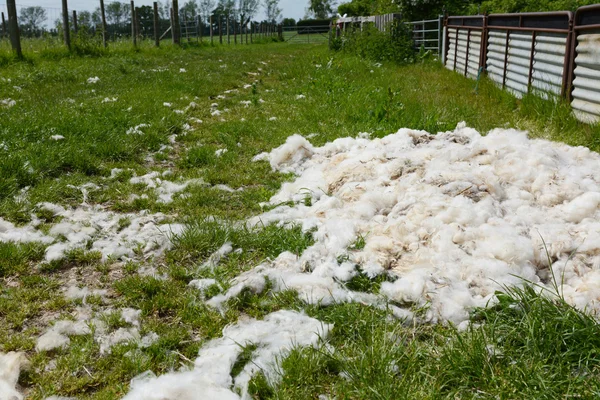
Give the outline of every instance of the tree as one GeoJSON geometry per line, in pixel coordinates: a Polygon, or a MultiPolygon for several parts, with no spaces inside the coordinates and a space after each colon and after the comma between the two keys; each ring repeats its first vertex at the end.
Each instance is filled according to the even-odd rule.
{"type": "Polygon", "coordinates": [[[353,16],[367,16],[372,15],[373,2],[368,0],[353,0],[352,2],[340,4],[337,12],[342,15],[353,16]]]}
{"type": "Polygon", "coordinates": [[[293,18],[284,18],[282,22],[282,25],[285,26],[296,26],[296,20],[293,18]]]}
{"type": "Polygon", "coordinates": [[[199,5],[199,10],[201,15],[204,20],[208,21],[212,11],[215,7],[216,3],[214,0],[200,0],[199,5]]]}
{"type": "Polygon", "coordinates": [[[47,15],[45,9],[39,6],[32,6],[28,7],[22,8],[18,20],[21,30],[26,34],[35,35],[39,32],[41,32],[41,26],[47,19],[47,15]]]}
{"type": "Polygon", "coordinates": [[[239,20],[243,21],[244,24],[247,24],[250,19],[252,19],[257,12],[260,5],[260,0],[238,0],[237,5],[237,10],[239,14],[239,20]]]}
{"type": "Polygon", "coordinates": [[[114,1],[108,4],[105,9],[106,16],[107,22],[112,24],[119,25],[129,16],[130,12],[130,6],[127,4],[114,1]]]}
{"type": "Polygon", "coordinates": [[[198,6],[195,0],[188,0],[180,9],[180,19],[184,20],[185,21],[190,21],[194,20],[196,15],[198,6]]]}
{"type": "Polygon", "coordinates": [[[96,7],[96,8],[92,14],[91,15],[91,21],[93,25],[93,26],[97,26],[101,25],[102,21],[101,16],[101,11],[99,7],[96,7]]]}
{"type": "Polygon", "coordinates": [[[315,18],[320,19],[327,19],[333,13],[335,5],[335,0],[309,0],[309,5],[308,10],[315,18]]]}
{"type": "Polygon", "coordinates": [[[92,17],[92,13],[88,11],[82,11],[78,13],[77,18],[78,22],[78,26],[82,28],[89,28],[93,27],[92,17]]]}
{"type": "Polygon", "coordinates": [[[281,17],[281,12],[282,12],[281,8],[278,7],[279,3],[279,0],[264,0],[264,4],[263,5],[265,9],[265,13],[268,21],[272,23],[276,23],[281,17]]]}

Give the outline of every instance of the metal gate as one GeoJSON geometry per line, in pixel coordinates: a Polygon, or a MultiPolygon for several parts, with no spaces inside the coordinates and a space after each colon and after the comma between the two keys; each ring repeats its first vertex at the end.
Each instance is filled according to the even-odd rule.
{"type": "Polygon", "coordinates": [[[320,44],[329,42],[330,26],[283,26],[283,38],[285,42],[289,43],[320,44]]]}
{"type": "Polygon", "coordinates": [[[412,28],[412,39],[417,51],[421,49],[432,51],[439,55],[441,52],[441,35],[443,23],[443,17],[441,16],[437,19],[427,20],[407,22],[412,28]]]}

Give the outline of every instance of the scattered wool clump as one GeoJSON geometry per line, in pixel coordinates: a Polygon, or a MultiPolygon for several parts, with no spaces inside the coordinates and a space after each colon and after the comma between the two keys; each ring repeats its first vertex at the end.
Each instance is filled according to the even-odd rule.
{"type": "Polygon", "coordinates": [[[221,260],[227,257],[233,250],[232,243],[226,241],[219,249],[213,253],[205,263],[203,263],[201,267],[202,269],[207,268],[214,269],[219,264],[221,260]]]}
{"type": "Polygon", "coordinates": [[[24,397],[16,388],[21,369],[28,366],[28,362],[24,354],[16,352],[2,353],[0,351],[0,399],[5,400],[22,400],[24,397]]]}
{"type": "Polygon", "coordinates": [[[112,347],[118,344],[126,342],[135,342],[139,348],[144,348],[148,347],[158,340],[159,336],[154,332],[150,332],[146,335],[142,337],[139,332],[141,310],[126,308],[120,310],[121,319],[131,327],[121,328],[113,332],[108,332],[108,327],[104,319],[105,315],[113,312],[110,308],[94,318],[92,310],[88,307],[80,307],[75,314],[76,321],[66,320],[59,320],[42,335],[38,339],[36,345],[36,351],[40,352],[45,351],[49,351],[58,348],[64,348],[69,346],[70,342],[69,336],[73,336],[94,334],[94,339],[100,346],[100,354],[110,354],[112,347]],[[91,326],[95,327],[92,332],[91,326]]]}
{"type": "Polygon", "coordinates": [[[224,148],[223,149],[219,149],[215,151],[215,155],[216,157],[220,157],[224,154],[228,152],[228,149],[224,148]]]}
{"type": "Polygon", "coordinates": [[[150,371],[131,381],[131,391],[123,400],[190,400],[200,398],[210,400],[249,400],[248,385],[251,378],[259,371],[264,374],[269,384],[276,385],[280,377],[276,363],[280,359],[284,357],[295,347],[319,346],[321,338],[326,338],[333,326],[294,311],[281,310],[268,315],[262,321],[250,318],[241,319],[237,324],[226,327],[223,331],[223,337],[209,341],[201,349],[192,370],[165,374],[157,378],[150,371]],[[257,346],[247,363],[236,377],[232,379],[231,372],[244,347],[252,343],[257,346]]]}
{"type": "Polygon", "coordinates": [[[142,130],[142,128],[146,128],[150,126],[149,124],[139,124],[139,125],[129,128],[126,132],[127,135],[133,135],[131,134],[139,135],[143,135],[144,133],[142,130]]]}
{"type": "Polygon", "coordinates": [[[96,76],[97,77],[91,77],[87,79],[87,83],[90,84],[94,84],[99,82],[100,80],[100,78],[96,76]]]}
{"type": "MultiPolygon", "coordinates": [[[[341,138],[316,149],[300,135],[290,136],[284,145],[254,158],[269,161],[274,170],[297,174],[296,180],[284,184],[279,192],[271,198],[270,204],[280,206],[249,221],[250,226],[275,223],[281,225],[301,225],[304,231],[311,231],[316,242],[299,257],[287,252],[235,278],[228,292],[210,299],[209,304],[220,307],[226,299],[236,296],[246,287],[258,293],[265,288],[265,279],[272,281],[274,290],[296,289],[305,301],[326,304],[336,301],[357,301],[380,306],[379,296],[350,291],[342,285],[360,271],[372,277],[386,273],[394,281],[382,283],[380,294],[396,302],[420,307],[428,305],[428,310],[423,319],[430,322],[464,322],[472,308],[494,305],[494,293],[506,286],[522,285],[526,280],[554,292],[550,275],[565,277],[559,290],[570,304],[597,315],[600,309],[600,156],[586,148],[527,138],[527,133],[514,130],[497,129],[484,136],[460,123],[456,130],[432,135],[426,132],[404,129],[383,138],[341,138]],[[543,240],[547,245],[552,264],[548,265],[543,240]]],[[[412,316],[408,309],[393,308],[393,313],[406,319],[412,316]]]]}
{"type": "Polygon", "coordinates": [[[64,138],[64,136],[60,135],[54,135],[50,136],[50,139],[56,141],[63,140],[64,138]]]}
{"type": "Polygon", "coordinates": [[[145,175],[137,177],[133,177],[129,180],[131,184],[142,184],[146,185],[148,189],[153,189],[157,196],[159,203],[167,204],[173,202],[173,196],[185,190],[191,185],[202,185],[206,183],[201,179],[193,179],[179,183],[161,179],[164,177],[172,173],[168,171],[161,173],[156,170],[145,175]]]}
{"type": "Polygon", "coordinates": [[[5,107],[8,108],[12,107],[16,105],[16,101],[10,98],[6,98],[8,99],[4,99],[0,100],[0,105],[5,107]]]}
{"type": "Polygon", "coordinates": [[[162,213],[150,214],[146,212],[125,214],[108,211],[102,206],[89,206],[85,205],[72,209],[66,209],[47,203],[43,203],[43,207],[48,208],[57,216],[62,218],[60,222],[52,226],[47,234],[37,229],[37,224],[36,220],[26,225],[17,227],[13,224],[0,218],[0,242],[13,242],[17,243],[38,242],[51,245],[46,249],[45,261],[50,261],[62,259],[68,251],[76,249],[86,249],[91,242],[91,250],[100,252],[104,261],[111,257],[115,259],[130,259],[136,256],[136,251],[140,250],[145,257],[154,257],[159,256],[172,246],[171,238],[183,232],[184,228],[183,224],[166,224],[160,223],[168,217],[162,213]],[[129,224],[125,228],[120,224],[124,220],[128,220],[129,224]]]}

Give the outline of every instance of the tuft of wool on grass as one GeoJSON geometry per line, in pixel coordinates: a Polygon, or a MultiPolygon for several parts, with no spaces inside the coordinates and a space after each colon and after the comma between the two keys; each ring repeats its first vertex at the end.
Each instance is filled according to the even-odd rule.
{"type": "Polygon", "coordinates": [[[252,377],[259,372],[263,373],[269,384],[276,385],[281,376],[276,362],[286,356],[293,348],[313,346],[319,346],[322,338],[326,338],[333,326],[294,311],[282,310],[267,315],[262,321],[247,317],[241,318],[236,324],[225,327],[221,338],[211,340],[201,348],[192,369],[186,371],[174,372],[157,377],[151,372],[147,372],[132,381],[130,393],[123,400],[189,400],[202,398],[208,400],[248,400],[252,398],[248,392],[248,385],[252,377]],[[256,346],[248,361],[237,376],[231,377],[231,371],[246,346],[256,346]]]}
{"type": "Polygon", "coordinates": [[[349,291],[343,284],[361,272],[371,277],[387,273],[388,281],[382,283],[380,294],[407,308],[393,310],[399,316],[410,317],[410,309],[428,306],[423,319],[429,322],[452,322],[458,324],[467,320],[471,309],[494,305],[496,290],[531,282],[547,295],[560,294],[572,305],[597,315],[600,305],[600,156],[587,148],[528,138],[526,132],[497,128],[484,136],[462,123],[454,130],[433,135],[423,131],[404,129],[383,138],[341,138],[317,148],[300,135],[290,136],[284,144],[270,152],[259,155],[254,159],[268,161],[274,170],[297,175],[293,181],[285,183],[269,203],[278,207],[248,221],[253,226],[262,224],[299,225],[307,232],[311,232],[316,242],[298,257],[288,252],[235,278],[229,291],[210,300],[217,307],[246,288],[259,292],[265,287],[265,279],[273,280],[275,289],[296,289],[307,302],[327,304],[338,301],[378,302],[370,294],[349,291]]]}
{"type": "Polygon", "coordinates": [[[32,223],[22,226],[17,226],[0,218],[0,242],[15,242],[19,243],[38,242],[49,245],[46,249],[45,258],[47,262],[63,259],[69,251],[79,249],[87,249],[91,243],[89,250],[100,252],[104,261],[110,257],[114,259],[131,259],[136,256],[153,257],[159,256],[172,247],[171,237],[184,232],[184,225],[163,223],[168,217],[162,213],[150,214],[146,212],[125,214],[108,211],[104,207],[95,205],[91,206],[83,205],[76,208],[66,209],[58,205],[47,203],[41,203],[38,207],[52,211],[55,216],[61,218],[60,222],[51,226],[48,233],[38,229],[40,222],[34,215],[32,223]],[[129,225],[125,227],[121,226],[123,220],[129,221],[129,225]]]}
{"type": "Polygon", "coordinates": [[[26,367],[28,363],[24,353],[16,352],[10,352],[8,353],[0,353],[0,399],[13,400],[21,400],[25,397],[16,389],[17,382],[22,368],[26,367]]]}

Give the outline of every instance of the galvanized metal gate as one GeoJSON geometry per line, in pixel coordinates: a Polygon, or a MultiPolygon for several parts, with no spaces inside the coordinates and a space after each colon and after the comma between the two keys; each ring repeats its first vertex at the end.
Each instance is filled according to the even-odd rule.
{"type": "Polygon", "coordinates": [[[424,49],[425,50],[434,52],[437,54],[441,54],[441,37],[443,22],[443,17],[441,16],[437,19],[407,22],[406,24],[411,25],[412,29],[412,38],[416,50],[424,49]]]}

